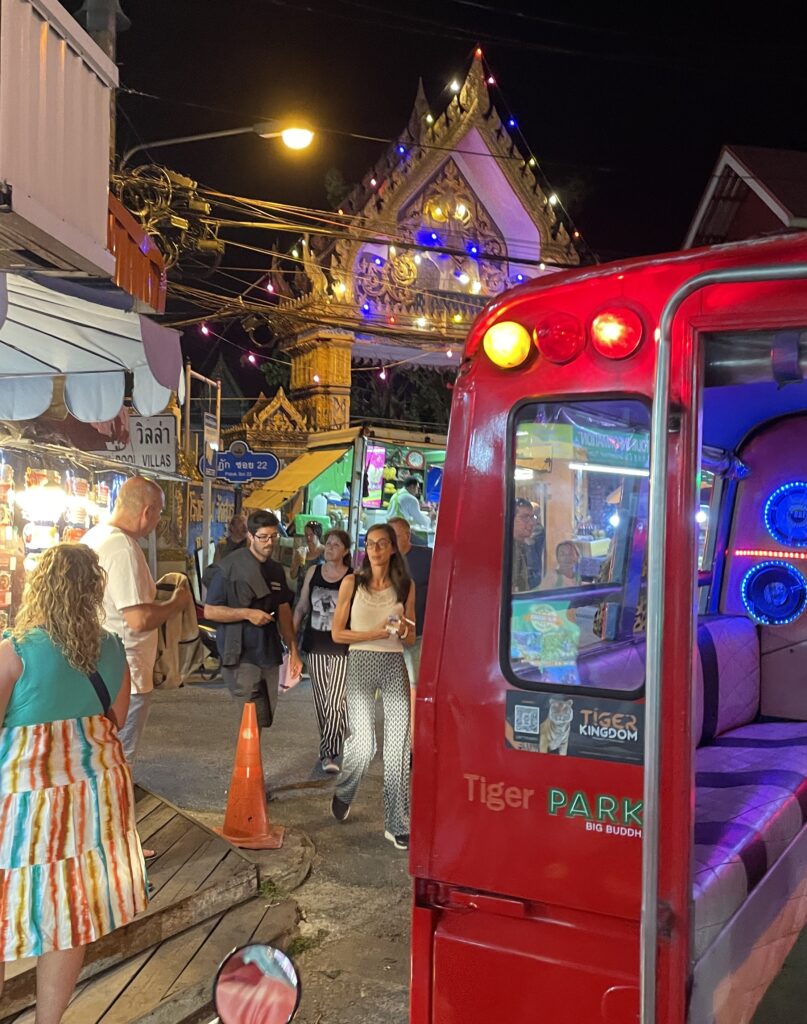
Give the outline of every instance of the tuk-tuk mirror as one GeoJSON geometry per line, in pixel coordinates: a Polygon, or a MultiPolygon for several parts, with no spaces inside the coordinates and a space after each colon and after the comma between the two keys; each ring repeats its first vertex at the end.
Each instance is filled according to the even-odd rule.
{"type": "Polygon", "coordinates": [[[291,959],[279,949],[265,944],[251,944],[234,950],[221,964],[214,983],[214,1006],[222,1024],[288,1024],[296,1014],[301,994],[299,975],[291,959]]]}

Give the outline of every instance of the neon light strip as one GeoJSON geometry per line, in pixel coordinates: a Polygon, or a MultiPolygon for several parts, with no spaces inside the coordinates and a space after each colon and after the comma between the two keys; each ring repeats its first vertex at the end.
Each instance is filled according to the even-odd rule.
{"type": "Polygon", "coordinates": [[[568,462],[569,469],[599,473],[605,473],[613,475],[649,477],[649,471],[641,469],[619,466],[609,466],[590,463],[568,462]]]}
{"type": "Polygon", "coordinates": [[[778,551],[763,549],[734,549],[734,556],[760,557],[764,558],[781,560],[786,559],[807,560],[807,552],[801,551],[778,551]]]}

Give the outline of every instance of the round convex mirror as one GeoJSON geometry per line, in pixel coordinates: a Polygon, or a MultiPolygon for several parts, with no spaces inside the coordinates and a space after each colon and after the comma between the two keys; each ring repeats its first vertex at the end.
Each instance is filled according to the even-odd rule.
{"type": "Polygon", "coordinates": [[[214,1004],[222,1024],[287,1024],[294,1017],[300,1001],[301,989],[298,973],[291,959],[279,949],[266,944],[252,944],[234,950],[219,967],[214,986],[214,1004]]]}

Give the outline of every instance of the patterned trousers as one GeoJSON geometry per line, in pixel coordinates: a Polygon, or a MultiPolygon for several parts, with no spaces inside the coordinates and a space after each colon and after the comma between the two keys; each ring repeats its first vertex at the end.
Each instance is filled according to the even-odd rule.
{"type": "Polygon", "coordinates": [[[343,654],[326,654],[310,653],[306,655],[311,678],[313,695],[320,731],[320,759],[336,759],[341,755],[347,726],[346,683],[348,656],[343,654]]]}
{"type": "Polygon", "coordinates": [[[409,682],[403,654],[359,650],[349,652],[347,674],[347,697],[348,731],[344,749],[342,770],[336,790],[338,798],[348,804],[352,803],[376,750],[375,729],[375,692],[381,690],[384,715],[384,813],[385,829],[394,835],[408,834],[410,825],[410,703],[409,682]]]}

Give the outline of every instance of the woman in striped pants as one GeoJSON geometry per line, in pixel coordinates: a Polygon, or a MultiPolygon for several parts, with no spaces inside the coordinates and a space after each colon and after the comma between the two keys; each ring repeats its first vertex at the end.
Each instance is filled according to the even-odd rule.
{"type": "Polygon", "coordinates": [[[294,615],[294,625],[296,633],[305,615],[310,612],[310,621],[303,635],[303,650],[306,654],[320,731],[320,755],[323,771],[335,774],[340,771],[337,759],[341,756],[346,730],[346,681],[348,645],[334,642],[331,636],[332,623],[340,586],[345,576],[351,573],[350,536],[343,530],[334,529],[327,532],[324,539],[324,562],[311,567],[306,574],[294,615]]]}
{"type": "Polygon", "coordinates": [[[342,582],[332,630],[335,641],[349,644],[347,689],[348,729],[341,775],[331,803],[332,814],[340,823],[346,820],[362,780],[376,751],[375,730],[375,700],[377,690],[381,693],[384,715],[384,836],[398,849],[408,849],[410,817],[409,788],[411,735],[410,730],[410,685],[403,653],[404,645],[411,647],[415,641],[415,588],[398,547],[394,528],[384,523],[371,526],[367,532],[363,565],[353,577],[342,582]]]}

